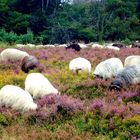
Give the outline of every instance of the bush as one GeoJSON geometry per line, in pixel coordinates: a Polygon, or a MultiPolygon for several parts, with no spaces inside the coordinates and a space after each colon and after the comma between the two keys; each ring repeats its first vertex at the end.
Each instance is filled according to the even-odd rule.
{"type": "Polygon", "coordinates": [[[9,43],[9,44],[20,43],[26,44],[27,43],[34,43],[34,35],[32,31],[30,30],[27,31],[27,34],[24,34],[19,36],[15,33],[13,31],[9,32],[6,32],[5,29],[0,29],[0,42],[9,43]]]}

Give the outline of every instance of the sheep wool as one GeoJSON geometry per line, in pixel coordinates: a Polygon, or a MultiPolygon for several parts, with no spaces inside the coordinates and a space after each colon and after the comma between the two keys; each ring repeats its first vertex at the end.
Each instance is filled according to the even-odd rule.
{"type": "Polygon", "coordinates": [[[29,55],[31,56],[26,56],[22,59],[21,66],[21,70],[25,72],[26,73],[27,73],[31,70],[38,67],[39,63],[38,59],[34,56],[33,56],[29,55]]]}
{"type": "Polygon", "coordinates": [[[69,70],[73,71],[75,73],[79,71],[82,71],[89,72],[90,74],[91,70],[91,63],[86,59],[81,57],[77,57],[79,58],[76,58],[70,61],[69,66],[69,70]]]}
{"type": "Polygon", "coordinates": [[[64,49],[68,50],[66,49],[72,49],[78,52],[79,50],[80,52],[81,48],[79,44],[75,43],[69,45],[64,49]]]}
{"type": "Polygon", "coordinates": [[[131,55],[133,56],[129,56],[125,59],[124,63],[124,67],[130,66],[133,65],[140,65],[140,56],[138,55],[131,55]]]}
{"type": "Polygon", "coordinates": [[[25,112],[33,110],[36,110],[37,108],[37,104],[34,103],[32,98],[30,94],[26,91],[25,91],[19,87],[12,85],[5,85],[0,91],[0,106],[11,107],[11,108],[21,112],[25,112]]]}
{"type": "Polygon", "coordinates": [[[25,80],[25,91],[28,91],[32,96],[33,94],[33,98],[35,99],[40,98],[44,96],[52,93],[53,94],[59,94],[58,90],[55,88],[54,87],[46,77],[40,73],[31,73],[29,74],[28,74],[25,80]]]}
{"type": "Polygon", "coordinates": [[[123,64],[119,58],[110,58],[106,60],[101,62],[96,66],[94,71],[93,74],[96,78],[96,76],[99,77],[100,77],[104,79],[108,79],[109,77],[109,79],[113,77],[114,76],[116,76],[119,71],[123,69],[123,64]]]}
{"type": "Polygon", "coordinates": [[[110,45],[106,46],[107,49],[111,49],[117,51],[121,50],[120,49],[120,48],[110,45]]]}
{"type": "Polygon", "coordinates": [[[11,48],[6,48],[8,49],[5,49],[1,52],[0,56],[1,54],[1,60],[4,61],[9,61],[7,60],[14,61],[18,61],[22,59],[26,56],[30,56],[29,55],[28,53],[17,49],[11,48]]]}
{"type": "Polygon", "coordinates": [[[124,87],[128,87],[129,85],[134,84],[140,83],[140,65],[131,65],[133,66],[129,66],[125,68],[118,73],[116,77],[111,83],[109,87],[110,90],[114,89],[116,90],[120,90],[124,87]]]}

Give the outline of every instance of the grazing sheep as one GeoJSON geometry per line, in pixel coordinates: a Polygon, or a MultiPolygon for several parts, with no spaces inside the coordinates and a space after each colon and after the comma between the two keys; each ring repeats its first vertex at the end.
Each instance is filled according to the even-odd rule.
{"type": "Polygon", "coordinates": [[[24,48],[26,46],[23,44],[17,44],[15,45],[19,48],[24,48]]]}
{"type": "Polygon", "coordinates": [[[50,48],[54,48],[55,46],[56,45],[48,44],[47,45],[43,45],[43,47],[50,48]]]}
{"type": "Polygon", "coordinates": [[[132,48],[140,48],[140,42],[136,41],[138,42],[133,42],[132,45],[131,49],[132,48]]]}
{"type": "Polygon", "coordinates": [[[25,80],[25,91],[28,91],[32,96],[33,94],[33,98],[36,99],[52,93],[53,94],[59,94],[58,90],[55,88],[54,87],[45,76],[40,73],[31,73],[29,74],[28,74],[25,80]]]}
{"type": "Polygon", "coordinates": [[[38,67],[39,66],[39,62],[37,58],[34,56],[25,56],[22,61],[21,66],[22,72],[23,70],[26,74],[27,73],[31,70],[38,67]]]}
{"type": "Polygon", "coordinates": [[[59,47],[63,48],[67,47],[67,44],[60,44],[56,46],[59,47]]]}
{"type": "Polygon", "coordinates": [[[91,47],[94,48],[104,48],[104,46],[97,43],[94,44],[93,43],[91,47]]]}
{"type": "Polygon", "coordinates": [[[140,65],[131,65],[133,66],[129,66],[125,68],[117,74],[116,78],[112,81],[109,87],[110,90],[114,90],[112,89],[120,91],[123,87],[127,87],[132,84],[135,84],[140,83],[140,65]]]}
{"type": "Polygon", "coordinates": [[[76,58],[70,61],[69,65],[69,69],[75,73],[78,73],[80,71],[86,71],[90,73],[91,71],[91,63],[86,59],[81,57],[77,57],[79,58],[76,58]]]}
{"type": "Polygon", "coordinates": [[[129,56],[125,59],[124,63],[124,67],[130,66],[133,65],[140,65],[140,56],[138,55],[131,55],[133,56],[129,56]]]}
{"type": "Polygon", "coordinates": [[[22,60],[25,56],[29,56],[29,54],[28,53],[17,49],[11,48],[6,48],[8,49],[5,49],[1,52],[0,56],[1,54],[1,60],[4,61],[10,61],[8,60],[13,61],[17,61],[22,60]]]}
{"type": "Polygon", "coordinates": [[[116,76],[116,75],[119,71],[123,69],[123,65],[120,59],[118,58],[111,58],[109,59],[108,59],[99,63],[96,67],[93,73],[93,74],[95,77],[96,78],[101,78],[106,79],[111,78],[115,76],[116,76]]]}
{"type": "Polygon", "coordinates": [[[34,48],[35,46],[35,44],[29,44],[31,43],[27,44],[26,43],[26,47],[34,48]]]}
{"type": "Polygon", "coordinates": [[[107,45],[105,48],[114,50],[119,51],[121,49],[119,48],[111,45],[107,45]]]}
{"type": "Polygon", "coordinates": [[[37,104],[34,103],[31,95],[26,91],[25,91],[19,87],[12,85],[5,85],[0,91],[0,106],[11,107],[11,108],[21,112],[25,112],[33,110],[36,110],[37,108],[37,104]]]}
{"type": "Polygon", "coordinates": [[[69,45],[66,47],[66,51],[68,49],[74,49],[76,51],[80,51],[81,49],[80,45],[75,43],[69,45]]]}
{"type": "Polygon", "coordinates": [[[79,48],[87,48],[87,45],[83,43],[79,43],[77,44],[81,47],[79,48]]]}
{"type": "Polygon", "coordinates": [[[126,48],[126,45],[121,43],[115,43],[113,44],[112,45],[112,46],[120,48],[126,48]]]}

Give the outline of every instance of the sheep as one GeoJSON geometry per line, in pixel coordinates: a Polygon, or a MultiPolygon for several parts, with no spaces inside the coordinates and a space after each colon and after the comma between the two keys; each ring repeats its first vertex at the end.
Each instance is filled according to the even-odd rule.
{"type": "Polygon", "coordinates": [[[87,45],[83,43],[79,43],[77,44],[81,47],[79,48],[87,48],[87,45]]]}
{"type": "Polygon", "coordinates": [[[26,46],[23,44],[17,44],[15,45],[19,48],[24,48],[26,46]]]}
{"type": "Polygon", "coordinates": [[[140,42],[137,41],[132,43],[132,47],[130,48],[140,48],[140,42]]]}
{"type": "Polygon", "coordinates": [[[112,46],[120,48],[126,48],[126,45],[121,43],[115,43],[113,44],[112,45],[112,46]]]}
{"type": "Polygon", "coordinates": [[[111,45],[107,45],[105,48],[114,50],[119,51],[121,49],[119,48],[111,45]]]}
{"type": "Polygon", "coordinates": [[[34,56],[26,56],[22,59],[21,66],[21,70],[25,72],[26,73],[27,73],[31,70],[38,67],[39,66],[39,62],[37,58],[34,56]]]}
{"type": "Polygon", "coordinates": [[[140,65],[132,65],[127,67],[126,67],[118,73],[116,77],[111,83],[109,87],[109,90],[115,90],[120,91],[123,87],[127,87],[132,84],[135,84],[140,83],[140,65]]]}
{"type": "Polygon", "coordinates": [[[73,73],[78,73],[80,71],[86,71],[90,73],[91,71],[91,63],[86,59],[81,57],[77,57],[79,58],[76,58],[70,61],[69,66],[69,70],[73,71],[73,73]]]}
{"type": "Polygon", "coordinates": [[[59,94],[58,90],[55,88],[54,87],[44,75],[40,73],[31,73],[29,74],[28,74],[25,80],[25,91],[27,91],[32,95],[34,99],[40,98],[44,96],[52,93],[53,94],[59,94]]]}
{"type": "Polygon", "coordinates": [[[52,48],[56,47],[54,46],[56,45],[48,44],[47,45],[43,45],[43,47],[52,48]]]}
{"type": "Polygon", "coordinates": [[[23,59],[25,56],[29,56],[29,54],[28,53],[17,49],[11,48],[6,48],[8,49],[4,49],[1,53],[0,56],[1,54],[1,61],[10,61],[8,60],[15,62],[13,61],[18,61],[23,59]]]}
{"type": "Polygon", "coordinates": [[[81,49],[80,45],[75,43],[69,45],[66,47],[66,51],[68,49],[74,49],[76,51],[80,51],[81,49]]]}
{"type": "Polygon", "coordinates": [[[124,67],[126,67],[132,65],[140,65],[140,56],[138,55],[131,55],[133,56],[129,56],[125,59],[124,63],[124,67]]]}
{"type": "Polygon", "coordinates": [[[34,48],[35,46],[35,44],[29,44],[31,43],[27,44],[26,43],[26,47],[34,48]]]}
{"type": "Polygon", "coordinates": [[[63,48],[67,47],[67,44],[60,44],[55,46],[63,48]]]}
{"type": "Polygon", "coordinates": [[[94,71],[93,74],[95,78],[98,78],[109,79],[116,76],[116,75],[119,71],[123,69],[123,64],[119,58],[110,58],[106,60],[101,62],[96,66],[94,71]]]}
{"type": "Polygon", "coordinates": [[[27,112],[32,110],[32,111],[37,109],[37,104],[34,103],[31,95],[26,91],[25,91],[19,87],[12,85],[5,85],[5,86],[1,88],[0,93],[0,106],[10,107],[15,110],[21,112],[27,112]]]}
{"type": "Polygon", "coordinates": [[[104,48],[104,46],[97,43],[93,44],[92,43],[92,48],[104,48]]]}

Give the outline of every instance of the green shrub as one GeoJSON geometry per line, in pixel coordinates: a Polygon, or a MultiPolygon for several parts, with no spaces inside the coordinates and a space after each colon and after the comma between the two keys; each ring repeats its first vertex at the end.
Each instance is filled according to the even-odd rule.
{"type": "Polygon", "coordinates": [[[3,126],[8,125],[8,123],[6,117],[2,114],[0,114],[0,125],[5,125],[3,126]]]}

